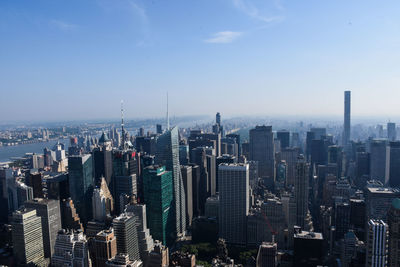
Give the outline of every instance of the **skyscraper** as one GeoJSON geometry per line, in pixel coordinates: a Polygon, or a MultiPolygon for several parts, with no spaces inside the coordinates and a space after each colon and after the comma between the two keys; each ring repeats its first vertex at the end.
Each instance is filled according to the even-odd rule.
{"type": "Polygon", "coordinates": [[[185,198],[185,194],[183,182],[180,168],[179,157],[179,136],[177,127],[173,127],[172,129],[167,129],[164,134],[160,135],[157,141],[156,148],[156,164],[160,165],[165,166],[167,171],[171,171],[173,180],[173,202],[172,211],[175,215],[175,228],[177,235],[184,235],[186,230],[186,217],[185,198]]]}
{"type": "Polygon", "coordinates": [[[263,242],[259,247],[256,262],[256,267],[275,267],[277,264],[277,244],[275,243],[263,242]]]}
{"type": "Polygon", "coordinates": [[[344,94],[344,122],[343,141],[343,145],[346,146],[349,144],[351,136],[351,91],[345,91],[344,94]]]}
{"type": "Polygon", "coordinates": [[[93,259],[92,257],[93,265],[95,267],[101,267],[105,266],[105,263],[109,260],[116,256],[117,252],[117,249],[116,238],[114,234],[113,228],[111,228],[107,230],[103,230],[97,233],[95,237],[93,239],[93,245],[95,257],[93,259]]]}
{"type": "Polygon", "coordinates": [[[288,148],[290,145],[290,132],[285,130],[282,130],[277,132],[277,139],[280,140],[281,148],[282,149],[288,148]]]}
{"type": "Polygon", "coordinates": [[[398,244],[400,243],[400,199],[396,197],[392,202],[391,208],[389,209],[388,216],[389,238],[389,255],[388,266],[391,267],[400,266],[400,248],[398,244]]]}
{"type": "Polygon", "coordinates": [[[114,233],[116,237],[117,246],[117,250],[118,254],[128,254],[130,260],[140,260],[139,251],[138,237],[137,232],[137,222],[135,217],[133,214],[123,213],[119,216],[113,219],[113,223],[114,233]]]}
{"type": "Polygon", "coordinates": [[[181,171],[185,190],[186,220],[187,224],[190,225],[192,224],[193,214],[193,185],[192,172],[192,168],[191,166],[181,165],[181,171]]]}
{"type": "Polygon", "coordinates": [[[246,229],[247,216],[249,213],[249,164],[221,164],[219,167],[219,172],[218,176],[219,182],[219,213],[218,217],[219,225],[219,237],[224,238],[229,243],[241,245],[246,245],[246,229]]]}
{"type": "Polygon", "coordinates": [[[272,126],[256,126],[255,128],[250,130],[249,135],[250,133],[250,160],[258,161],[258,166],[259,170],[258,173],[261,178],[263,178],[267,186],[272,186],[274,182],[275,178],[275,161],[274,140],[272,130],[272,126]]]}
{"type": "Polygon", "coordinates": [[[143,173],[144,187],[144,198],[147,208],[147,219],[150,231],[155,240],[159,240],[168,245],[175,241],[176,233],[175,217],[171,207],[174,207],[173,198],[173,185],[172,172],[166,171],[164,166],[159,166],[153,165],[145,168],[143,173]]]}
{"type": "Polygon", "coordinates": [[[302,229],[306,229],[306,219],[308,214],[308,210],[309,180],[309,165],[306,161],[303,155],[299,155],[296,166],[295,185],[294,187],[295,191],[294,197],[295,197],[297,208],[296,218],[297,225],[301,227],[302,229]]]}
{"type": "Polygon", "coordinates": [[[389,141],[396,141],[397,136],[396,129],[396,124],[394,123],[388,122],[387,125],[387,136],[389,141]]]}
{"type": "Polygon", "coordinates": [[[370,267],[374,267],[387,266],[388,254],[388,244],[389,230],[387,224],[381,220],[374,220],[370,219],[368,223],[367,245],[366,262],[366,266],[370,267]]]}
{"type": "Polygon", "coordinates": [[[68,156],[69,183],[70,194],[79,215],[84,224],[88,222],[91,219],[92,215],[91,199],[93,190],[94,183],[93,170],[93,164],[92,157],[89,153],[84,155],[72,156],[68,156]]]}
{"type": "Polygon", "coordinates": [[[139,247],[139,253],[142,260],[145,266],[147,266],[147,262],[149,254],[154,248],[154,241],[150,232],[149,228],[147,228],[147,224],[146,205],[144,204],[132,203],[126,206],[126,213],[132,213],[136,216],[137,220],[137,227],[139,247]]]}
{"type": "Polygon", "coordinates": [[[35,264],[39,266],[44,266],[44,255],[42,233],[42,227],[41,218],[36,214],[36,210],[21,208],[13,213],[12,220],[12,235],[14,258],[18,266],[28,264],[35,264]]]}
{"type": "Polygon", "coordinates": [[[60,207],[59,201],[55,200],[39,198],[35,198],[24,203],[26,208],[35,209],[37,214],[41,219],[42,232],[44,249],[44,256],[50,259],[54,251],[54,247],[57,236],[58,231],[62,228],[61,222],[61,218],[60,207]]]}
{"type": "Polygon", "coordinates": [[[390,151],[386,140],[373,140],[370,144],[370,175],[371,179],[381,181],[385,186],[389,181],[389,163],[390,151]]]}
{"type": "Polygon", "coordinates": [[[389,148],[390,150],[389,175],[389,183],[391,187],[399,187],[400,185],[400,141],[399,141],[390,142],[389,148]]]}
{"type": "Polygon", "coordinates": [[[86,238],[82,231],[73,231],[60,230],[57,237],[54,249],[54,254],[51,260],[51,266],[57,267],[72,266],[88,267],[91,266],[91,260],[89,254],[88,247],[88,243],[86,238]]]}

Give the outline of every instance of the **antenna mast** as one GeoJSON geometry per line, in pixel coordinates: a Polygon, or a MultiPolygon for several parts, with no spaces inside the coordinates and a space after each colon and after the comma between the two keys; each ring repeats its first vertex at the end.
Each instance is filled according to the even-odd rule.
{"type": "Polygon", "coordinates": [[[125,149],[125,136],[124,121],[124,115],[123,104],[123,100],[121,100],[121,128],[122,134],[121,132],[122,136],[122,148],[125,149]]]}

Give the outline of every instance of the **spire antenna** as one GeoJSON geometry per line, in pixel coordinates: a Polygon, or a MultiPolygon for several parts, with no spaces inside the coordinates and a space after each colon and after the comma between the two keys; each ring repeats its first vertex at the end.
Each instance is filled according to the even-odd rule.
{"type": "Polygon", "coordinates": [[[125,137],[124,120],[124,115],[123,104],[123,100],[121,100],[121,130],[122,134],[121,132],[122,138],[122,148],[125,149],[125,137]]]}

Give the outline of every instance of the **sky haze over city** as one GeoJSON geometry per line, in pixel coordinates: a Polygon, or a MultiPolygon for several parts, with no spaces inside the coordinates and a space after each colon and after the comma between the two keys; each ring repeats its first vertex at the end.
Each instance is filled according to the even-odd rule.
{"type": "Polygon", "coordinates": [[[352,115],[357,116],[381,116],[389,119],[398,113],[400,75],[400,1],[351,1],[227,0],[181,1],[165,0],[144,1],[136,0],[37,0],[1,0],[0,8],[0,121],[25,120],[56,120],[118,118],[121,98],[125,104],[126,118],[165,116],[167,90],[169,94],[170,114],[177,116],[222,113],[226,116],[247,115],[315,115],[338,116],[343,114],[343,90],[352,90],[352,115]]]}

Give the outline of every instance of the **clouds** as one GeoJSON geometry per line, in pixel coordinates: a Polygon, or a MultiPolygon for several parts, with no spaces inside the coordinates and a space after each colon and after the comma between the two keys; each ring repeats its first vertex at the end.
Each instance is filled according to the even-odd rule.
{"type": "MultiPolygon", "coordinates": [[[[264,8],[262,13],[259,8],[255,6],[251,0],[232,0],[232,3],[235,9],[236,9],[241,13],[258,23],[258,26],[244,32],[250,32],[254,31],[261,30],[269,26],[270,24],[280,22],[284,20],[284,16],[275,14],[280,13],[284,10],[281,0],[273,0],[264,2],[264,8]],[[264,14],[267,13],[265,9],[267,9],[270,13],[275,15],[268,15],[264,14]]],[[[242,31],[221,31],[215,33],[209,38],[203,41],[209,43],[217,43],[221,44],[228,43],[232,43],[245,33],[242,31]]]]}
{"type": "Polygon", "coordinates": [[[73,30],[79,27],[78,25],[70,23],[60,20],[53,20],[55,19],[49,21],[50,25],[51,26],[64,31],[68,31],[73,30]]]}
{"type": "Polygon", "coordinates": [[[220,32],[214,33],[211,37],[205,40],[204,41],[204,42],[209,43],[230,43],[234,41],[239,38],[242,34],[242,32],[226,31],[222,31],[220,32]]]}
{"type": "MultiPolygon", "coordinates": [[[[259,10],[252,2],[243,0],[233,0],[233,4],[235,8],[242,12],[251,18],[262,22],[267,23],[282,21],[284,18],[283,16],[275,15],[269,16],[262,14],[259,10]]],[[[279,10],[283,10],[283,7],[280,1],[275,0],[275,8],[279,10]]]]}

